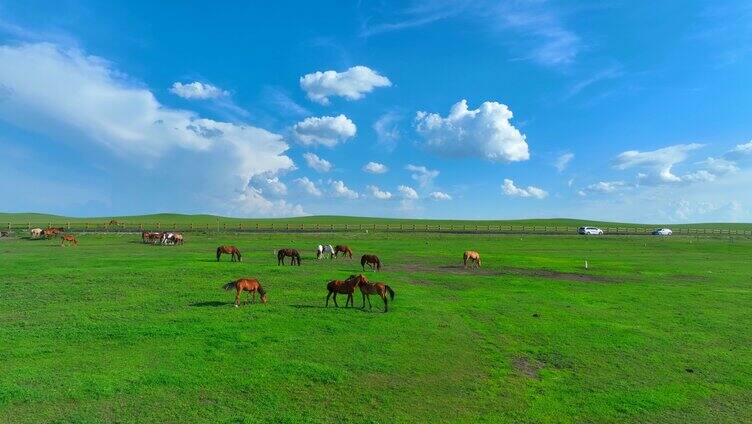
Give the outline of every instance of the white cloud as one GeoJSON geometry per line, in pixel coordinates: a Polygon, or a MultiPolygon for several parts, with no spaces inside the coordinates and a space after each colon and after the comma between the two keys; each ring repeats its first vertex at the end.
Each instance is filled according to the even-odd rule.
{"type": "Polygon", "coordinates": [[[559,171],[557,172],[563,172],[568,166],[570,162],[571,162],[575,155],[572,153],[564,153],[557,158],[554,164],[555,168],[559,171]]]}
{"type": "Polygon", "coordinates": [[[547,192],[539,188],[533,186],[529,186],[525,188],[516,187],[512,179],[504,179],[502,187],[504,194],[511,196],[518,197],[522,197],[526,198],[531,197],[539,199],[542,199],[548,196],[547,192]]]}
{"type": "Polygon", "coordinates": [[[323,72],[319,71],[304,76],[300,78],[300,86],[307,94],[310,99],[326,106],[329,102],[329,96],[339,96],[347,98],[349,100],[357,100],[362,98],[366,93],[370,93],[374,88],[391,86],[391,82],[388,78],[369,68],[364,66],[354,66],[343,72],[338,72],[331,70],[323,72]]]}
{"type": "Polygon", "coordinates": [[[330,182],[331,192],[334,197],[338,197],[350,199],[355,199],[359,198],[359,194],[346,186],[343,181],[339,180],[335,180],[330,182]]]}
{"type": "Polygon", "coordinates": [[[308,166],[318,172],[323,172],[321,173],[329,172],[332,168],[332,164],[328,161],[319,157],[316,154],[308,152],[303,154],[303,156],[308,166]]]}
{"type": "Polygon", "coordinates": [[[310,117],[296,124],[293,128],[295,134],[302,144],[307,145],[311,145],[320,144],[328,147],[332,147],[356,135],[357,126],[348,118],[342,114],[335,117],[330,116],[316,117],[310,117]]]}
{"type": "Polygon", "coordinates": [[[374,162],[368,162],[367,164],[362,167],[363,171],[374,174],[382,174],[387,172],[389,168],[385,165],[380,163],[374,162]]]}
{"type": "MultiPolygon", "coordinates": [[[[134,83],[106,61],[74,49],[67,50],[47,43],[0,46],[0,86],[4,88],[0,108],[0,119],[18,127],[34,132],[48,134],[55,140],[69,144],[101,147],[110,151],[134,172],[157,174],[168,167],[169,173],[156,184],[173,185],[173,195],[211,200],[204,207],[220,211],[228,207],[241,214],[276,213],[257,202],[258,193],[246,193],[250,178],[259,175],[272,175],[295,168],[292,160],[284,154],[289,148],[280,135],[252,126],[205,119],[190,111],[169,108],[159,103],[151,91],[134,83]]],[[[289,214],[302,212],[297,207],[277,204],[289,214]]]]}
{"type": "Polygon", "coordinates": [[[452,198],[449,194],[442,192],[437,191],[429,193],[429,197],[434,200],[441,201],[452,200],[452,198]]]}
{"type": "Polygon", "coordinates": [[[727,153],[728,156],[737,157],[752,156],[752,139],[748,142],[743,144],[736,145],[734,149],[727,153]]]}
{"type": "Polygon", "coordinates": [[[259,194],[263,195],[265,194],[277,197],[284,196],[287,194],[287,187],[283,182],[279,180],[279,177],[266,175],[255,175],[250,180],[249,185],[256,190],[259,194]]]}
{"type": "Polygon", "coordinates": [[[443,118],[435,113],[420,112],[416,114],[416,130],[424,139],[422,145],[434,153],[450,157],[478,157],[497,162],[509,162],[524,161],[529,159],[528,145],[525,136],[509,122],[513,115],[506,105],[495,102],[485,102],[477,109],[469,110],[465,99],[452,106],[449,116],[443,118]]]}
{"type": "Polygon", "coordinates": [[[373,197],[380,200],[388,200],[392,198],[392,193],[385,191],[380,190],[377,186],[372,185],[368,185],[367,188],[371,193],[372,197],[373,197]]]}
{"type": "Polygon", "coordinates": [[[210,99],[222,97],[229,95],[230,93],[210,84],[202,83],[197,81],[191,83],[183,84],[179,82],[175,82],[170,89],[170,92],[180,97],[187,99],[210,99]]]}
{"type": "Polygon", "coordinates": [[[265,198],[259,190],[250,186],[245,189],[229,203],[230,211],[242,214],[244,211],[251,210],[270,216],[297,216],[306,215],[301,205],[289,204],[286,200],[282,199],[272,201],[265,198]]]}
{"type": "Polygon", "coordinates": [[[396,112],[388,112],[377,119],[373,124],[373,128],[377,135],[377,143],[386,150],[392,152],[396,147],[397,143],[401,136],[397,123],[402,118],[396,112]]]}
{"type": "Polygon", "coordinates": [[[614,193],[618,191],[622,190],[628,187],[626,183],[622,181],[600,181],[602,182],[595,183],[588,186],[584,189],[579,191],[578,194],[585,197],[588,193],[596,193],[605,194],[614,193]]]}
{"type": "Polygon", "coordinates": [[[714,174],[719,175],[723,175],[737,172],[740,170],[736,163],[727,159],[721,158],[709,157],[698,164],[705,166],[708,170],[714,174]]]}
{"type": "Polygon", "coordinates": [[[320,196],[324,193],[316,186],[314,182],[307,177],[301,177],[303,178],[298,178],[292,181],[295,183],[303,190],[308,194],[314,196],[320,196]]]}
{"type": "Polygon", "coordinates": [[[411,176],[414,180],[418,182],[421,187],[429,186],[432,182],[439,174],[439,170],[431,170],[423,166],[419,166],[408,164],[405,169],[412,172],[411,176]]]}
{"type": "Polygon", "coordinates": [[[690,152],[703,146],[701,144],[693,143],[691,144],[683,144],[670,146],[652,151],[641,152],[636,150],[624,152],[618,155],[615,161],[615,168],[622,170],[636,168],[644,170],[646,172],[638,174],[639,179],[646,184],[678,183],[683,181],[682,177],[673,174],[672,169],[673,166],[686,160],[690,152]]]}
{"type": "Polygon", "coordinates": [[[417,200],[419,196],[418,195],[417,191],[411,187],[403,185],[398,185],[397,189],[400,193],[401,197],[406,200],[417,200]]]}

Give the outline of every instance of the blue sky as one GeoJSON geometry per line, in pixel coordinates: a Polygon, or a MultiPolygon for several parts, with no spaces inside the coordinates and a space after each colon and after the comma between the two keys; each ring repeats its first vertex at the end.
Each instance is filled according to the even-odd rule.
{"type": "Polygon", "coordinates": [[[308,214],[464,218],[573,217],[643,222],[752,221],[752,89],[752,6],[747,2],[565,2],[534,0],[502,2],[279,2],[241,6],[234,2],[214,2],[211,7],[188,7],[179,3],[56,1],[0,1],[0,152],[0,210],[47,212],[80,216],[136,214],[158,212],[209,213],[238,216],[284,216],[308,214]]]}

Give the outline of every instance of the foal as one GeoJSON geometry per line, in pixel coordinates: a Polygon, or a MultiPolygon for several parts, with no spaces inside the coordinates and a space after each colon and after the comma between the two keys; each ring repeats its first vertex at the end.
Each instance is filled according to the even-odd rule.
{"type": "Polygon", "coordinates": [[[347,294],[346,307],[349,303],[354,308],[354,303],[353,296],[356,286],[360,281],[366,279],[361,275],[358,276],[352,275],[344,281],[338,280],[332,280],[327,285],[328,294],[326,299],[326,303],[325,307],[328,307],[328,303],[331,296],[334,295],[333,299],[336,307],[338,307],[338,304],[336,300],[336,294],[347,294]]]}
{"type": "Polygon", "coordinates": [[[391,289],[389,285],[377,282],[369,283],[366,278],[361,275],[362,279],[359,281],[358,286],[362,294],[363,302],[361,309],[365,308],[365,300],[368,299],[369,309],[373,309],[370,300],[370,294],[378,294],[382,299],[384,303],[384,312],[388,311],[387,291],[392,301],[393,301],[396,293],[391,289]]]}
{"type": "Polygon", "coordinates": [[[463,259],[464,267],[467,268],[468,262],[474,263],[477,267],[481,267],[481,261],[479,253],[475,251],[465,251],[463,255],[463,259]]]}
{"type": "Polygon", "coordinates": [[[372,268],[370,269],[380,270],[381,266],[381,264],[379,258],[375,255],[366,254],[361,257],[361,265],[364,272],[365,270],[365,265],[367,264],[372,268]]]}
{"type": "Polygon", "coordinates": [[[284,257],[291,257],[291,261],[290,265],[295,265],[296,261],[298,266],[302,265],[301,264],[301,260],[299,252],[295,249],[286,248],[284,249],[280,249],[277,253],[278,265],[284,265],[284,257]]]}
{"type": "Polygon", "coordinates": [[[65,242],[67,241],[69,246],[74,245],[72,246],[77,246],[78,242],[74,236],[72,235],[65,235],[61,237],[61,247],[63,247],[65,242]]]}
{"type": "Polygon", "coordinates": [[[235,246],[231,246],[227,245],[228,246],[219,246],[216,251],[216,258],[218,262],[222,254],[231,254],[231,261],[242,261],[241,254],[239,250],[235,246]]]}
{"type": "Polygon", "coordinates": [[[252,303],[255,303],[257,291],[260,296],[260,300],[265,305],[268,301],[268,297],[265,291],[257,279],[252,279],[242,278],[228,283],[223,286],[224,290],[236,289],[235,307],[239,307],[240,296],[243,291],[248,291],[250,297],[252,294],[252,303]]]}

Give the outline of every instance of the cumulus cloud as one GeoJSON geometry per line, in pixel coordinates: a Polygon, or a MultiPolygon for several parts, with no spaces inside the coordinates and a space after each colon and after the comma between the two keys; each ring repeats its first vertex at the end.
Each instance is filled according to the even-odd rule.
{"type": "Polygon", "coordinates": [[[310,117],[296,124],[293,128],[294,133],[300,142],[305,145],[314,145],[318,144],[329,147],[332,147],[356,135],[357,126],[348,118],[342,114],[337,116],[310,117]]]}
{"type": "Polygon", "coordinates": [[[302,154],[308,166],[318,172],[323,172],[321,173],[329,172],[332,168],[332,164],[328,161],[319,157],[315,153],[308,153],[302,154]]]}
{"type": "MultiPolygon", "coordinates": [[[[114,153],[115,157],[142,173],[158,173],[169,168],[160,184],[170,185],[173,195],[207,199],[213,202],[205,206],[221,212],[230,202],[234,212],[243,214],[274,213],[271,208],[297,214],[302,209],[286,204],[267,205],[259,200],[261,194],[247,189],[251,178],[258,175],[273,175],[295,168],[292,160],[284,154],[289,149],[282,136],[250,125],[217,121],[200,117],[194,112],[169,108],[159,103],[151,91],[133,82],[103,59],[87,55],[80,50],[66,49],[47,43],[0,46],[0,87],[4,88],[0,105],[0,120],[33,132],[48,134],[56,140],[72,145],[97,146],[114,153]]],[[[150,186],[145,190],[157,189],[150,186]]]]}
{"type": "Polygon", "coordinates": [[[564,153],[557,158],[554,164],[555,168],[559,171],[557,172],[563,172],[568,166],[570,162],[571,162],[575,155],[572,153],[564,153]]]}
{"type": "Polygon", "coordinates": [[[185,84],[179,82],[175,82],[170,89],[170,92],[180,97],[187,99],[210,99],[222,97],[229,95],[229,92],[228,92],[210,84],[202,83],[197,81],[185,84]]]}
{"type": "Polygon", "coordinates": [[[452,200],[452,198],[449,194],[442,192],[437,191],[429,193],[429,197],[434,200],[441,201],[452,200]]]}
{"type": "Polygon", "coordinates": [[[263,175],[256,175],[251,178],[249,185],[253,188],[260,194],[264,195],[264,194],[276,197],[285,196],[287,193],[287,187],[277,176],[263,175]]]}
{"type": "Polygon", "coordinates": [[[478,157],[497,162],[513,162],[529,160],[529,153],[525,135],[511,124],[512,112],[506,105],[495,102],[484,102],[478,109],[468,110],[467,101],[463,99],[451,107],[449,115],[445,118],[436,113],[418,112],[416,116],[416,130],[423,138],[423,146],[430,151],[440,155],[452,157],[478,157]]]}
{"type": "Polygon", "coordinates": [[[343,72],[338,72],[331,70],[323,72],[319,71],[306,75],[300,78],[300,86],[307,94],[310,99],[321,104],[325,105],[329,104],[329,96],[339,96],[344,97],[349,100],[357,100],[363,98],[365,94],[370,92],[379,87],[386,87],[391,86],[391,82],[388,78],[365,66],[354,66],[343,72]]]}
{"type": "Polygon", "coordinates": [[[528,198],[531,197],[539,199],[542,199],[548,196],[547,192],[539,188],[533,186],[529,186],[526,188],[517,187],[512,179],[504,179],[502,187],[503,193],[509,196],[528,198]]]}
{"type": "Polygon", "coordinates": [[[404,168],[412,173],[411,176],[414,180],[418,182],[421,187],[425,187],[430,185],[433,181],[439,174],[439,170],[431,170],[423,166],[418,166],[409,164],[404,168]]]}
{"type": "Polygon", "coordinates": [[[736,159],[744,157],[752,157],[752,139],[748,142],[743,144],[738,145],[725,155],[731,158],[736,159]]]}
{"type": "Polygon", "coordinates": [[[298,178],[292,181],[300,188],[306,193],[310,195],[319,197],[323,194],[321,190],[316,186],[314,182],[307,177],[301,177],[303,178],[298,178]]]}
{"type": "Polygon", "coordinates": [[[330,181],[330,187],[332,196],[337,197],[351,199],[355,199],[359,198],[359,194],[353,190],[347,187],[343,181],[339,180],[330,181]]]}
{"type": "Polygon", "coordinates": [[[417,200],[419,196],[418,195],[417,191],[411,187],[403,185],[399,185],[397,188],[398,192],[399,192],[401,197],[406,200],[417,200]]]}
{"type": "Polygon", "coordinates": [[[684,181],[682,177],[675,175],[672,171],[673,166],[686,160],[688,156],[689,152],[701,148],[701,144],[693,143],[691,144],[685,144],[675,145],[651,151],[642,152],[634,150],[630,151],[626,151],[618,155],[614,165],[617,169],[624,170],[632,168],[636,168],[645,171],[638,174],[641,183],[650,184],[677,183],[684,181]]]}
{"type": "Polygon", "coordinates": [[[373,197],[380,200],[388,200],[392,198],[392,193],[391,193],[387,191],[383,191],[378,187],[374,185],[370,185],[366,187],[371,193],[372,197],[373,197]]]}
{"type": "Polygon", "coordinates": [[[268,216],[300,216],[306,214],[301,206],[296,204],[289,204],[285,199],[270,200],[263,196],[260,190],[251,186],[248,186],[234,198],[229,202],[229,211],[242,214],[245,211],[252,210],[268,216]]]}
{"type": "Polygon", "coordinates": [[[382,174],[387,172],[389,168],[385,165],[377,162],[368,162],[367,164],[362,167],[363,171],[374,174],[382,174]]]}

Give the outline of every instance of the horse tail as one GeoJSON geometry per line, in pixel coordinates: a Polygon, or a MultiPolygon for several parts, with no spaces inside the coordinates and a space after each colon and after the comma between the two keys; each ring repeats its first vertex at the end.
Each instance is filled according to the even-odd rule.
{"type": "Polygon", "coordinates": [[[377,258],[376,269],[379,270],[381,269],[381,264],[380,259],[377,258]]]}
{"type": "Polygon", "coordinates": [[[395,294],[394,290],[388,285],[385,285],[386,290],[389,292],[390,297],[393,302],[395,295],[395,294]]]}
{"type": "Polygon", "coordinates": [[[216,258],[219,262],[219,260],[221,256],[221,247],[218,247],[216,251],[216,258]]]}
{"type": "Polygon", "coordinates": [[[235,280],[224,285],[223,288],[225,290],[230,290],[236,287],[236,283],[235,280]]]}

